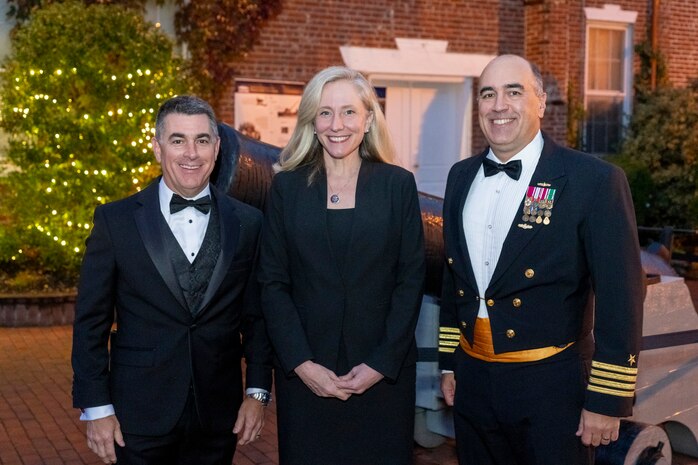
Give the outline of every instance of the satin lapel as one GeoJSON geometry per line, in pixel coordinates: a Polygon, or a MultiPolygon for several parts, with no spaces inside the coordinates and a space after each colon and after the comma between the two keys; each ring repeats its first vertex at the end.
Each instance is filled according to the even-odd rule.
{"type": "Polygon", "coordinates": [[[188,308],[179,284],[171,261],[165,248],[161,226],[164,222],[159,220],[162,215],[159,200],[159,184],[156,180],[146,188],[139,197],[140,208],[136,210],[134,214],[137,227],[142,240],[150,258],[164,281],[174,296],[184,309],[188,308]]]}
{"type": "Polygon", "coordinates": [[[234,258],[236,248],[240,238],[240,230],[241,226],[239,218],[235,212],[235,207],[233,203],[226,200],[221,192],[211,185],[211,191],[214,197],[219,214],[221,235],[221,250],[201,305],[200,315],[204,311],[216,292],[220,286],[234,258]]]}
{"type": "MultiPolygon", "coordinates": [[[[523,213],[524,199],[522,199],[511,227],[505,241],[488,289],[488,293],[494,292],[501,283],[500,280],[505,274],[508,269],[535,236],[547,226],[543,224],[524,222],[521,217],[523,213]]],[[[558,145],[546,139],[538,164],[530,182],[531,186],[555,188],[555,201],[559,199],[565,186],[567,179],[558,145]]]]}
{"type": "Polygon", "coordinates": [[[477,290],[477,286],[471,262],[463,225],[463,213],[465,202],[472,184],[477,173],[487,152],[487,151],[475,157],[477,158],[460,172],[454,181],[455,185],[453,189],[454,192],[460,193],[457,201],[451,202],[450,206],[451,210],[448,217],[454,223],[449,226],[453,238],[453,232],[457,231],[458,244],[460,248],[461,255],[465,260],[464,270],[468,281],[477,290]]]}

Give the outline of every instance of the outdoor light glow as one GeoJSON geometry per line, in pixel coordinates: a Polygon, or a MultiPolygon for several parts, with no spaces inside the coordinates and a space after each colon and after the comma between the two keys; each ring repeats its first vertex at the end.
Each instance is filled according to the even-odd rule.
{"type": "MultiPolygon", "coordinates": [[[[91,220],[95,205],[108,203],[140,190],[157,172],[148,168],[151,164],[150,138],[155,126],[150,120],[171,87],[179,90],[179,80],[170,59],[153,59],[157,54],[145,56],[129,55],[123,61],[129,68],[109,69],[109,65],[96,67],[102,57],[85,55],[85,62],[65,69],[53,67],[67,60],[58,52],[53,52],[51,64],[45,71],[30,60],[14,68],[6,67],[7,91],[13,95],[1,109],[1,116],[12,130],[13,144],[10,150],[23,151],[25,163],[18,167],[32,195],[25,195],[24,211],[33,215],[17,219],[15,236],[26,246],[60,262],[55,253],[76,260],[75,254],[82,253],[82,245],[93,226],[91,220]],[[63,80],[64,73],[70,80],[63,80]]],[[[20,261],[25,257],[16,242],[5,257],[20,261]]],[[[66,38],[59,35],[50,38],[58,43],[66,38]]]]}

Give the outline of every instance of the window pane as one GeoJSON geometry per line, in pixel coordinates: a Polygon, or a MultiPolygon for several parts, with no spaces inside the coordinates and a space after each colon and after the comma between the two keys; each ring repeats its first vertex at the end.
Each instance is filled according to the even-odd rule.
{"type": "Polygon", "coordinates": [[[623,61],[624,31],[598,28],[589,28],[589,38],[588,89],[595,90],[611,90],[623,92],[623,61]]]}
{"type": "Polygon", "coordinates": [[[587,99],[587,108],[585,134],[585,150],[592,153],[612,153],[617,151],[621,133],[622,125],[622,109],[623,99],[620,97],[591,97],[590,95],[587,99]]]}

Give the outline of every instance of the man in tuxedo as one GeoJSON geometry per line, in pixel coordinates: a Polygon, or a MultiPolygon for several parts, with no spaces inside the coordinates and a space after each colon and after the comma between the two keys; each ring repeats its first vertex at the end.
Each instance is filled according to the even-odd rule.
{"type": "Polygon", "coordinates": [[[125,199],[97,207],[82,266],[75,315],[72,360],[74,372],[73,401],[87,423],[87,444],[105,463],[134,464],[230,465],[236,445],[253,441],[260,435],[271,386],[271,351],[261,313],[255,272],[262,213],[220,192],[209,181],[220,145],[215,114],[207,102],[192,96],[179,96],[166,101],[158,111],[152,147],[163,172],[161,178],[140,192],[125,199]],[[243,397],[241,359],[245,356],[247,395],[243,397]]]}
{"type": "Polygon", "coordinates": [[[449,174],[443,210],[446,260],[441,309],[439,343],[442,391],[447,404],[453,405],[459,463],[473,465],[580,465],[593,463],[593,446],[606,445],[618,438],[620,417],[631,415],[636,378],[644,293],[636,226],[629,188],[622,170],[591,156],[559,146],[539,130],[546,105],[541,74],[535,65],[518,56],[504,55],[494,59],[483,69],[478,88],[479,123],[490,147],[482,153],[455,164],[449,174]]]}

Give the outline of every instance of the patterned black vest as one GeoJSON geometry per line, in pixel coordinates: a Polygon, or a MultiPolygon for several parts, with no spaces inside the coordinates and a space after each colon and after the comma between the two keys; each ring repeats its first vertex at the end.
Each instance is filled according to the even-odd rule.
{"type": "Polygon", "coordinates": [[[193,263],[190,263],[171,230],[162,216],[164,241],[174,268],[176,275],[185,299],[193,316],[198,313],[220,253],[220,221],[217,209],[214,201],[211,208],[209,221],[202,245],[193,263]]]}

